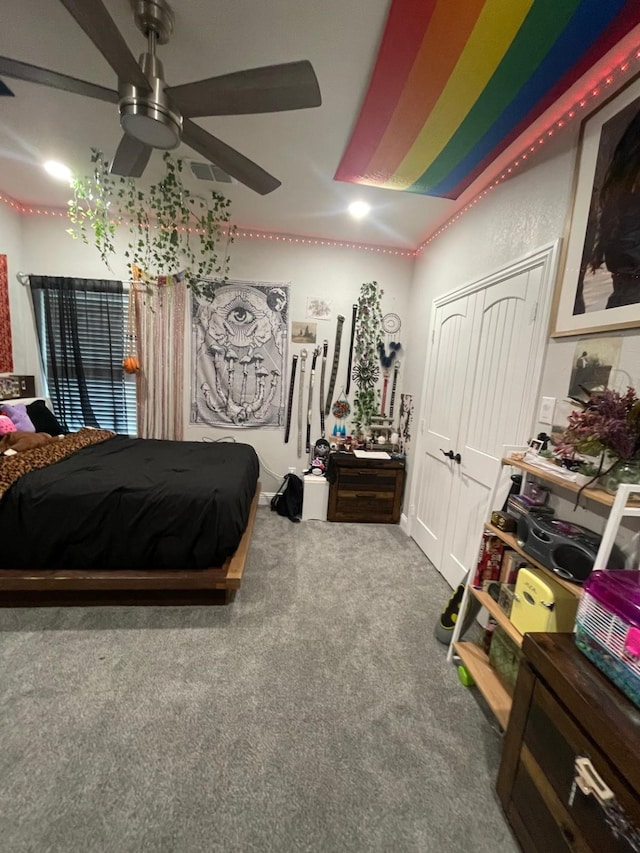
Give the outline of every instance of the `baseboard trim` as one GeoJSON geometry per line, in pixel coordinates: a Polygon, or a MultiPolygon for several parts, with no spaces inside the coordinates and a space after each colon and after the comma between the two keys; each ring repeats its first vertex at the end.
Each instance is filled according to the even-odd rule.
{"type": "Polygon", "coordinates": [[[406,513],[402,513],[400,519],[400,529],[408,536],[410,536],[410,520],[406,513]]]}
{"type": "Polygon", "coordinates": [[[259,505],[265,505],[269,506],[273,497],[277,493],[273,492],[261,492],[260,496],[259,505]]]}

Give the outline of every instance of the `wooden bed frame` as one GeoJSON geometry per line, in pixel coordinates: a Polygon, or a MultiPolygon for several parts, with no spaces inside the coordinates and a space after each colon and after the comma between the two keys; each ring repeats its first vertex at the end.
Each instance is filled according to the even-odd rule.
{"type": "Polygon", "coordinates": [[[199,570],[41,570],[37,571],[0,569],[0,607],[98,605],[206,605],[230,603],[234,599],[236,590],[240,588],[256,515],[261,487],[259,482],[252,502],[247,525],[235,553],[220,566],[199,570]]]}

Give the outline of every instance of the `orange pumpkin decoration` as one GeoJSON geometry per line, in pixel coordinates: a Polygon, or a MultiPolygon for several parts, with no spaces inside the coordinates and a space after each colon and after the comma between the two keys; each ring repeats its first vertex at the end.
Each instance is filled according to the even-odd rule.
{"type": "Polygon", "coordinates": [[[140,371],[140,364],[138,358],[132,355],[127,355],[123,360],[122,364],[124,369],[126,373],[130,374],[134,374],[140,371]]]}

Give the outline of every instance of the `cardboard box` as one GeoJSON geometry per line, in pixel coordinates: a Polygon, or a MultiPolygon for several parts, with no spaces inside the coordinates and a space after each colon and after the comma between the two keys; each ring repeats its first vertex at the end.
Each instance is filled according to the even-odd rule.
{"type": "Polygon", "coordinates": [[[479,588],[483,587],[485,581],[499,580],[502,559],[505,547],[504,542],[497,536],[485,531],[483,535],[480,551],[474,575],[473,585],[479,588]]]}

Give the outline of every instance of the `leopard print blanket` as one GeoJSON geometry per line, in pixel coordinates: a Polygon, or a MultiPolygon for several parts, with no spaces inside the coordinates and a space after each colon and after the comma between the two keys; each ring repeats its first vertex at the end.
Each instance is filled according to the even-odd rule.
{"type": "Polygon", "coordinates": [[[31,471],[42,468],[59,461],[85,447],[102,442],[113,437],[115,433],[109,430],[84,428],[76,432],[63,436],[58,440],[54,439],[41,446],[10,456],[0,456],[0,497],[23,475],[31,471]]]}

